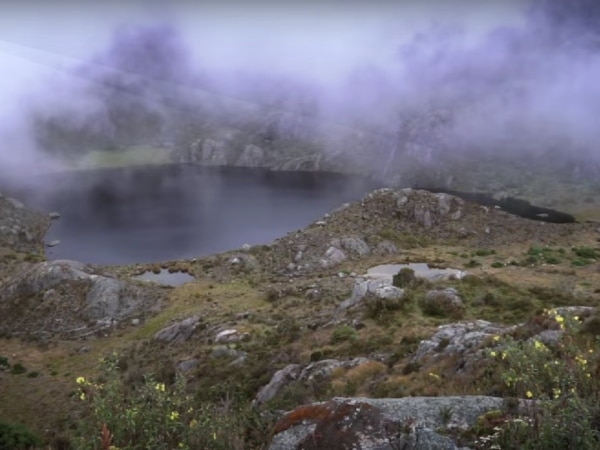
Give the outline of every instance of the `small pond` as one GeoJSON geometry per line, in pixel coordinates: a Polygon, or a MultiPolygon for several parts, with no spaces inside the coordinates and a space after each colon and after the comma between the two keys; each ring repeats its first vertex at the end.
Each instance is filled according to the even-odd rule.
{"type": "Polygon", "coordinates": [[[427,263],[408,263],[404,264],[393,264],[379,265],[368,269],[366,277],[374,279],[387,279],[391,280],[401,269],[406,268],[412,269],[417,277],[423,278],[433,282],[449,279],[460,279],[464,277],[466,273],[456,269],[447,268],[443,269],[437,268],[430,268],[427,263]]]}
{"type": "Polygon", "coordinates": [[[161,285],[168,286],[178,286],[189,282],[194,281],[195,278],[191,275],[187,273],[181,272],[169,272],[168,269],[161,269],[160,273],[156,273],[152,271],[147,271],[140,275],[133,277],[136,279],[143,281],[147,281],[156,283],[161,285]]]}

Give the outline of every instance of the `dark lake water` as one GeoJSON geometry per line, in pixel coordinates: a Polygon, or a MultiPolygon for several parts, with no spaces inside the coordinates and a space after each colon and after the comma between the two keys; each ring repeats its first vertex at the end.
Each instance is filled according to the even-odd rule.
{"type": "Polygon", "coordinates": [[[229,168],[212,168],[182,165],[118,169],[52,174],[36,179],[35,187],[21,187],[16,191],[21,200],[41,210],[60,212],[61,218],[54,221],[45,241],[60,240],[60,245],[46,250],[50,259],[70,259],[99,264],[119,264],[189,258],[238,248],[245,244],[267,243],[280,236],[303,227],[346,202],[357,200],[376,186],[368,181],[336,174],[275,172],[257,169],[229,168]]]}

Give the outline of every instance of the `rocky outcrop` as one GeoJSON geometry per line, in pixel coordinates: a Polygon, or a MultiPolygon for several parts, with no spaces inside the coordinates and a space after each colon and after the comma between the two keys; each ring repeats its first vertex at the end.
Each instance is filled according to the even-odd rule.
{"type": "Polygon", "coordinates": [[[30,265],[25,271],[9,279],[0,286],[0,329],[7,334],[51,335],[58,334],[68,337],[80,337],[108,327],[115,326],[125,320],[156,311],[160,304],[160,291],[128,283],[113,277],[97,273],[88,266],[80,262],[65,260],[59,260],[30,265]]]}
{"type": "MultiPolygon", "coordinates": [[[[362,398],[335,398],[327,402],[301,406],[283,416],[275,426],[275,434],[270,446],[269,450],[320,449],[339,450],[353,448],[359,448],[365,450],[391,450],[400,448],[410,450],[431,450],[435,449],[458,450],[458,445],[453,439],[445,435],[445,430],[465,430],[473,427],[481,416],[490,411],[501,410],[505,399],[485,396],[457,396],[455,397],[419,397],[380,399],[362,398]]],[[[525,402],[521,402],[520,407],[524,407],[525,402]]]]}
{"type": "Polygon", "coordinates": [[[200,323],[200,316],[193,316],[168,326],[160,330],[155,334],[154,339],[172,344],[188,340],[192,335],[200,323]]]}
{"type": "Polygon", "coordinates": [[[29,253],[38,253],[43,254],[43,237],[50,224],[50,216],[36,212],[25,207],[22,203],[15,199],[0,194],[0,247],[8,248],[14,251],[29,253]]]}
{"type": "Polygon", "coordinates": [[[506,327],[482,320],[459,322],[440,326],[435,334],[428,339],[421,341],[412,361],[421,365],[453,356],[459,356],[463,358],[462,366],[467,367],[471,361],[485,357],[484,351],[480,349],[484,342],[489,341],[496,336],[502,336],[512,331],[515,327],[506,327]]]}
{"type": "Polygon", "coordinates": [[[346,360],[328,359],[313,362],[303,367],[298,364],[291,364],[275,372],[268,384],[262,387],[257,394],[254,401],[254,405],[260,405],[276,397],[282,389],[294,382],[308,384],[329,379],[334,371],[339,368],[348,369],[367,363],[372,360],[363,357],[346,360]]]}

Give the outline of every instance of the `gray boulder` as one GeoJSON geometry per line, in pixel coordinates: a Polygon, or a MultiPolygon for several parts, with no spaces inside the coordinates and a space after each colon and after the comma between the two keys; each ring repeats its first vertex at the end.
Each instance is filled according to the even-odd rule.
{"type": "Polygon", "coordinates": [[[358,279],[355,283],[350,298],[342,302],[338,307],[338,311],[344,311],[360,304],[366,299],[394,303],[401,301],[405,296],[405,290],[392,285],[391,279],[358,279]]]}
{"type": "Polygon", "coordinates": [[[200,316],[192,316],[162,329],[155,334],[154,339],[166,342],[171,344],[188,340],[193,334],[200,322],[200,316]]]}
{"type": "Polygon", "coordinates": [[[42,214],[29,209],[19,201],[11,197],[0,196],[0,247],[5,247],[14,251],[33,253],[39,253],[42,247],[42,241],[51,221],[47,214],[42,214]]]}
{"type": "Polygon", "coordinates": [[[481,345],[486,341],[496,336],[501,336],[513,330],[515,327],[505,327],[482,320],[469,321],[461,322],[440,326],[437,331],[431,338],[421,341],[412,361],[422,365],[431,358],[437,359],[442,358],[446,358],[452,355],[459,355],[468,360],[471,359],[485,356],[480,349],[481,345]]]}
{"type": "Polygon", "coordinates": [[[297,364],[291,364],[276,372],[275,372],[268,384],[262,387],[257,393],[253,402],[254,405],[261,405],[275,397],[281,389],[298,378],[301,370],[301,366],[297,364]]]}
{"type": "Polygon", "coordinates": [[[116,324],[123,320],[154,312],[160,307],[160,291],[128,283],[113,277],[95,273],[91,268],[81,262],[66,260],[56,260],[30,265],[29,268],[7,280],[0,287],[0,329],[9,333],[43,334],[68,333],[65,337],[74,338],[83,336],[116,324]]]}
{"type": "MultiPolygon", "coordinates": [[[[490,411],[501,409],[504,403],[502,398],[482,396],[456,396],[454,397],[415,397],[382,399],[360,398],[335,398],[325,403],[318,403],[302,406],[283,416],[275,426],[274,435],[269,450],[289,450],[307,448],[321,448],[331,450],[358,448],[365,450],[392,450],[400,448],[410,450],[429,450],[438,449],[457,450],[458,446],[452,439],[439,433],[440,429],[457,429],[464,430],[474,426],[482,415],[490,411]]],[[[525,406],[523,401],[521,407],[525,406]]]]}
{"type": "Polygon", "coordinates": [[[371,250],[367,243],[363,239],[356,237],[344,237],[339,240],[339,245],[331,244],[334,246],[341,246],[341,248],[349,252],[357,255],[362,257],[370,254],[371,250]]]}
{"type": "Polygon", "coordinates": [[[325,268],[331,267],[336,265],[344,261],[347,257],[345,253],[341,249],[331,246],[327,250],[320,261],[321,266],[325,268]]]}

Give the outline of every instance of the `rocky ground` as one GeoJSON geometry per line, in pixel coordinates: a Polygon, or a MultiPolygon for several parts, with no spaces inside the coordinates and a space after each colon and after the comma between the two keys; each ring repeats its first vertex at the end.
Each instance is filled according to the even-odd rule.
{"type": "MultiPolygon", "coordinates": [[[[498,336],[553,342],[561,333],[555,322],[540,320],[542,309],[558,308],[561,313],[575,315],[585,324],[594,322],[600,297],[600,228],[596,222],[556,224],[524,219],[494,207],[485,207],[448,195],[409,189],[382,189],[366,195],[361,202],[344,205],[304,229],[292,232],[271,243],[192,260],[114,267],[90,267],[74,261],[43,261],[41,249],[48,216],[31,212],[14,200],[0,197],[0,234],[3,262],[0,278],[0,354],[13,366],[22,365],[24,374],[0,370],[0,419],[23,422],[51,439],[68,434],[70,424],[79,417],[79,405],[72,395],[76,376],[95,377],[99,358],[117,351],[127,363],[121,368],[124,381],[133,383],[148,372],[168,383],[177,372],[185,375],[199,400],[208,401],[232,394],[273,416],[272,433],[261,445],[272,449],[329,448],[457,448],[468,443],[460,432],[472,429],[487,412],[501,409],[505,403],[499,381],[488,373],[487,350],[498,336]],[[409,263],[456,269],[447,276],[435,277],[405,272],[403,278],[367,276],[369,269],[379,265],[409,263]],[[176,287],[160,286],[136,280],[135,275],[160,268],[191,273],[195,281],[176,287]]],[[[526,408],[527,399],[520,399],[513,408],[526,408]]]]}

